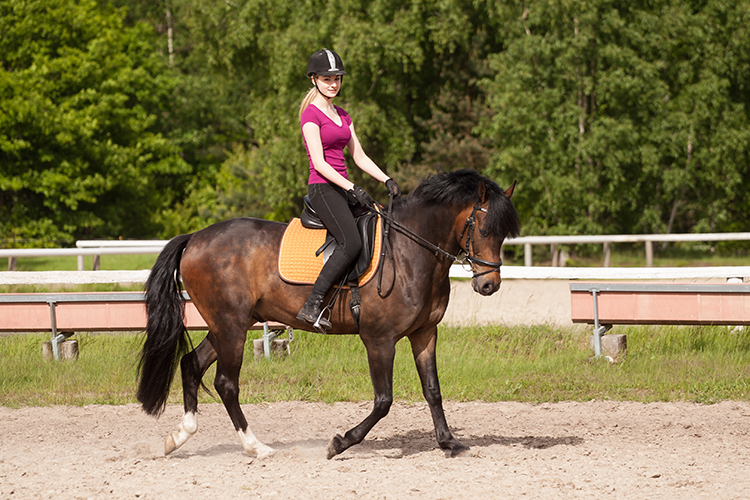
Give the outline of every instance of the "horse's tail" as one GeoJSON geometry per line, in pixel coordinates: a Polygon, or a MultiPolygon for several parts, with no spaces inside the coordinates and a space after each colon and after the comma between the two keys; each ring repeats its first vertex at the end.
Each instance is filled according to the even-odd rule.
{"type": "Polygon", "coordinates": [[[190,344],[184,324],[184,301],[181,290],[179,269],[182,253],[193,234],[179,235],[169,241],[156,260],[145,285],[145,303],[147,316],[146,337],[142,350],[138,371],[140,378],[136,397],[147,414],[158,415],[164,411],[169,394],[170,387],[180,358],[187,352],[190,344]]]}

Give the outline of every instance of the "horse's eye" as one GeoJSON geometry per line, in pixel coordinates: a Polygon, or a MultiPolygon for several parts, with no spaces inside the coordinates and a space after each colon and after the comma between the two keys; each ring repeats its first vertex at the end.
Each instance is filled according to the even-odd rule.
{"type": "Polygon", "coordinates": [[[483,228],[482,227],[479,231],[479,233],[482,238],[484,238],[488,237],[489,233],[489,231],[483,228]]]}

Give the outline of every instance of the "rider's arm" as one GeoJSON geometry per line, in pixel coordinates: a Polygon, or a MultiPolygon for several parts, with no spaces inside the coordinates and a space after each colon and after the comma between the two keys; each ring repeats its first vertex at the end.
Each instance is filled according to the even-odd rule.
{"type": "Polygon", "coordinates": [[[323,149],[319,126],[312,122],[307,122],[302,126],[302,131],[313,165],[317,172],[331,182],[339,186],[348,191],[355,185],[348,180],[339,173],[329,164],[324,159],[323,149]]]}

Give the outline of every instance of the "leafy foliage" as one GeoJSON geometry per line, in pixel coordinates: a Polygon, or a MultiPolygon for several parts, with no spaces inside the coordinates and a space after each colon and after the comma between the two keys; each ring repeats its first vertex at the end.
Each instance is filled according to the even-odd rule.
{"type": "Polygon", "coordinates": [[[599,233],[722,231],[735,227],[732,207],[744,203],[741,188],[748,174],[747,94],[736,91],[747,86],[747,61],[748,45],[731,34],[746,31],[748,3],[704,2],[600,2],[534,2],[508,24],[507,49],[489,57],[495,76],[483,82],[494,114],[485,132],[497,148],[489,171],[499,177],[520,179],[519,201],[523,219],[529,232],[586,234],[599,233]]]}
{"type": "MultiPolygon", "coordinates": [[[[505,186],[519,179],[515,200],[527,234],[735,231],[747,229],[750,134],[750,2],[721,0],[549,1],[423,0],[397,3],[386,0],[239,0],[221,3],[192,0],[0,0],[0,236],[3,246],[60,245],[82,237],[171,237],[228,217],[253,216],[285,221],[299,213],[308,169],[297,118],[298,104],[311,84],[305,75],[308,54],[324,46],[342,53],[347,71],[339,104],[349,111],[366,152],[408,191],[429,173],[466,167],[482,171],[505,186]]],[[[385,188],[352,168],[353,180],[381,199],[385,188]]]]}
{"type": "Polygon", "coordinates": [[[0,164],[0,229],[6,244],[34,245],[71,242],[76,236],[131,236],[155,232],[152,214],[171,202],[174,195],[172,179],[189,172],[190,168],[179,156],[179,150],[158,131],[158,123],[175,82],[144,37],[144,25],[125,29],[117,12],[99,9],[91,0],[74,3],[60,0],[3,2],[0,29],[4,34],[0,39],[0,164]]]}

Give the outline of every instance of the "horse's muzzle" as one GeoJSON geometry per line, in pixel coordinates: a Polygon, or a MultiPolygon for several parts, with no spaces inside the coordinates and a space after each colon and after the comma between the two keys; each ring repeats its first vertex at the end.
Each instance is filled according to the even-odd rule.
{"type": "Polygon", "coordinates": [[[493,272],[492,274],[479,277],[474,277],[472,280],[472,286],[474,291],[484,296],[490,296],[499,290],[501,284],[501,280],[498,274],[496,277],[493,272]]]}

